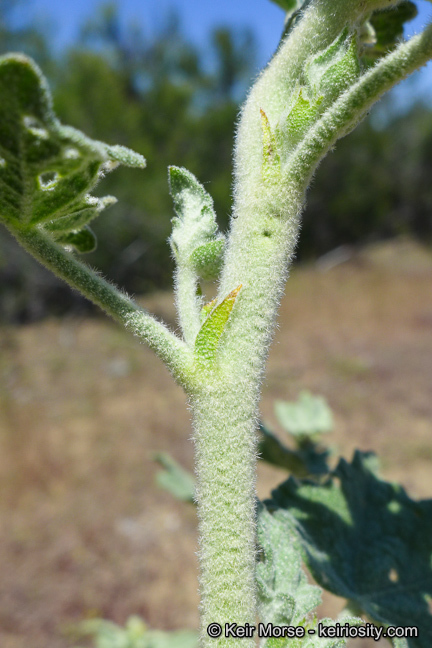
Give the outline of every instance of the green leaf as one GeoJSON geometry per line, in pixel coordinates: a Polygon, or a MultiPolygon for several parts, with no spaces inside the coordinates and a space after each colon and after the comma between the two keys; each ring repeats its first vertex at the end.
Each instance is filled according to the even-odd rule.
{"type": "Polygon", "coordinates": [[[309,476],[319,476],[329,473],[329,468],[326,462],[330,451],[324,450],[320,450],[315,444],[311,444],[296,450],[292,450],[284,446],[276,436],[261,424],[260,427],[260,435],[258,451],[260,459],[268,463],[287,470],[297,477],[301,478],[309,476]]]}
{"type": "Polygon", "coordinates": [[[224,330],[229,318],[238,294],[242,286],[240,285],[235,289],[218,305],[212,310],[198,332],[195,342],[195,353],[199,362],[204,363],[213,363],[216,357],[217,348],[221,336],[224,330]]]}
{"type": "Polygon", "coordinates": [[[83,209],[78,208],[75,212],[71,212],[66,216],[57,218],[52,221],[47,221],[44,226],[46,230],[51,231],[54,236],[59,232],[66,232],[75,231],[83,227],[96,217],[97,217],[102,210],[118,201],[112,196],[107,196],[103,198],[89,197],[88,198],[93,206],[86,207],[83,209]]]}
{"type": "Polygon", "coordinates": [[[330,432],[334,426],[332,413],[324,398],[320,396],[314,396],[310,393],[306,391],[302,391],[297,402],[276,401],[274,408],[276,416],[280,424],[287,432],[300,440],[312,439],[324,433],[330,432]]]}
{"type": "Polygon", "coordinates": [[[158,485],[170,492],[173,496],[180,500],[191,503],[195,503],[195,480],[194,476],[184,469],[167,453],[160,452],[155,454],[154,458],[165,470],[159,472],[156,477],[158,485]]]}
{"type": "Polygon", "coordinates": [[[112,622],[101,619],[93,619],[80,623],[76,629],[76,634],[83,637],[87,636],[93,638],[95,648],[198,648],[198,634],[190,630],[184,630],[168,632],[157,630],[150,630],[139,616],[130,616],[124,628],[112,622]]]}
{"type": "Polygon", "coordinates": [[[317,96],[312,100],[308,98],[306,87],[300,87],[296,92],[294,101],[287,114],[283,116],[276,130],[277,138],[280,142],[285,154],[289,154],[294,147],[300,142],[311,126],[319,117],[321,113],[322,96],[317,96]]]}
{"type": "Polygon", "coordinates": [[[321,109],[328,107],[341,93],[352,85],[359,77],[361,72],[358,51],[357,39],[356,34],[350,34],[346,29],[323,51],[311,59],[306,67],[306,75],[308,82],[316,97],[322,97],[321,109]]]}
{"type": "Polygon", "coordinates": [[[223,235],[219,233],[212,199],[192,173],[183,168],[172,166],[169,169],[169,183],[177,218],[172,219],[173,229],[170,239],[171,248],[178,264],[191,267],[203,278],[215,278],[219,269],[222,258],[225,242],[223,235]]]}
{"type": "Polygon", "coordinates": [[[257,536],[260,551],[256,568],[256,578],[260,603],[260,615],[264,623],[271,622],[275,624],[300,624],[321,602],[320,588],[309,584],[303,571],[298,539],[295,533],[292,529],[288,531],[282,523],[261,506],[259,510],[257,536]]]}
{"type": "Polygon", "coordinates": [[[304,0],[272,0],[273,2],[279,6],[285,11],[288,13],[291,13],[295,11],[303,4],[304,0]]]}
{"type": "Polygon", "coordinates": [[[198,276],[205,280],[213,280],[217,278],[221,268],[225,246],[225,241],[222,237],[208,242],[195,248],[190,258],[191,264],[198,276]]]}
{"type": "MultiPolygon", "coordinates": [[[[321,593],[319,588],[310,584],[302,568],[301,554],[297,534],[274,516],[261,504],[258,510],[257,538],[259,547],[256,569],[256,577],[260,619],[263,623],[286,626],[300,626],[305,628],[305,638],[279,640],[269,639],[263,644],[267,648],[324,648],[343,648],[346,644],[346,639],[331,639],[317,637],[317,623],[314,611],[321,602],[321,593]]],[[[359,625],[360,620],[348,617],[343,622],[359,625]]],[[[335,625],[330,619],[324,619],[320,621],[325,625],[335,625]]]]}
{"type": "Polygon", "coordinates": [[[403,39],[404,24],[412,20],[417,16],[418,12],[416,5],[409,0],[405,0],[394,7],[384,10],[374,12],[368,23],[374,34],[374,41],[371,47],[366,47],[364,53],[365,58],[373,60],[381,57],[396,47],[398,43],[403,39]]]}
{"type": "Polygon", "coordinates": [[[65,246],[70,246],[75,248],[79,253],[86,253],[94,251],[97,246],[96,238],[93,232],[89,227],[85,226],[84,228],[78,231],[63,233],[55,237],[56,241],[65,246]]]}
{"type": "Polygon", "coordinates": [[[0,58],[0,219],[4,220],[12,231],[18,228],[42,228],[58,241],[67,245],[72,245],[81,251],[88,251],[94,247],[94,237],[85,226],[115,199],[110,197],[99,199],[88,194],[101,176],[121,163],[131,166],[145,167],[145,161],[143,157],[123,147],[111,146],[92,140],[73,128],[61,125],[53,113],[51,97],[47,83],[40,70],[32,60],[20,54],[10,54],[0,58]]]}
{"type": "Polygon", "coordinates": [[[432,595],[432,500],[412,501],[401,486],[382,481],[370,469],[369,456],[357,451],[351,464],[342,459],[331,477],[323,485],[306,481],[301,483],[291,478],[273,492],[271,500],[266,503],[275,518],[286,527],[287,535],[296,527],[308,566],[318,583],[336,595],[346,598],[360,608],[377,624],[400,626],[416,626],[420,632],[418,638],[408,638],[409,648],[429,648],[432,644],[432,617],[429,606],[432,595]]]}
{"type": "Polygon", "coordinates": [[[217,303],[217,299],[216,298],[203,305],[200,312],[200,320],[201,324],[204,323],[204,322],[213,309],[216,307],[217,303]]]}

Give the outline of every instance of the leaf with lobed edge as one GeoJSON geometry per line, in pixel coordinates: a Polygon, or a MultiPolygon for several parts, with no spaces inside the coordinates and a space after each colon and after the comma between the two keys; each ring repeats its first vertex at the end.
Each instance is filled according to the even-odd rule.
{"type": "Polygon", "coordinates": [[[341,460],[329,479],[322,484],[307,481],[299,482],[291,478],[272,492],[272,499],[267,501],[266,505],[272,516],[285,526],[288,536],[295,529],[310,571],[320,585],[335,594],[345,598],[363,611],[373,622],[387,626],[416,626],[419,632],[418,638],[407,638],[408,648],[429,648],[432,644],[432,615],[429,607],[432,596],[432,500],[412,501],[401,486],[382,481],[374,472],[368,455],[356,451],[352,463],[341,460]]]}
{"type": "Polygon", "coordinates": [[[75,247],[78,251],[87,252],[94,248],[96,240],[88,225],[104,208],[115,202],[114,197],[96,198],[88,193],[96,184],[100,177],[120,164],[142,168],[146,165],[143,157],[122,146],[109,146],[101,142],[90,139],[74,128],[62,125],[53,113],[51,96],[46,80],[37,66],[32,60],[21,54],[8,54],[0,58],[0,93],[2,100],[0,107],[0,180],[0,216],[11,230],[37,227],[45,231],[54,240],[64,245],[75,247]]]}
{"type": "Polygon", "coordinates": [[[172,166],[169,169],[169,178],[170,192],[173,199],[177,217],[172,219],[173,229],[169,242],[178,265],[192,268],[200,278],[211,280],[217,277],[222,262],[225,245],[225,238],[218,230],[212,198],[191,172],[183,168],[172,166]]]}
{"type": "MultiPolygon", "coordinates": [[[[265,506],[260,504],[258,510],[257,538],[259,547],[256,569],[256,576],[260,621],[265,624],[271,623],[275,625],[304,627],[306,632],[303,638],[290,638],[266,639],[262,645],[266,648],[343,648],[346,644],[346,638],[329,638],[318,637],[315,610],[321,603],[321,592],[319,587],[310,584],[303,570],[299,541],[295,531],[290,529],[269,512],[265,506]]],[[[342,620],[350,625],[359,625],[362,620],[354,617],[347,617],[342,620]]],[[[322,625],[335,625],[330,619],[320,619],[322,625]]]]}

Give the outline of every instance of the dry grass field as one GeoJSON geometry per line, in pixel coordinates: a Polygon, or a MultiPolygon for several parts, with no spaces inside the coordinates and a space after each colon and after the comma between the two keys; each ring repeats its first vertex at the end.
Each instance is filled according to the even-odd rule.
{"type": "MultiPolygon", "coordinates": [[[[154,451],[168,451],[187,468],[192,469],[189,414],[183,394],[151,352],[104,318],[91,320],[51,320],[19,329],[3,328],[0,337],[0,648],[67,648],[76,644],[72,628],[79,620],[100,616],[123,623],[130,614],[140,614],[153,627],[168,629],[197,626],[196,533],[194,508],[176,501],[155,485],[154,451]]],[[[368,249],[349,261],[324,272],[315,267],[295,269],[287,284],[276,341],[272,349],[262,399],[262,418],[282,436],[273,414],[274,399],[295,399],[303,388],[325,396],[335,413],[336,428],[328,442],[349,459],[354,448],[375,449],[381,458],[384,477],[401,481],[413,497],[429,497],[432,491],[432,256],[407,241],[368,249]]],[[[144,300],[145,305],[175,326],[171,294],[160,294],[144,300]]],[[[263,498],[286,474],[263,465],[259,466],[258,494],[263,498]]],[[[343,602],[328,596],[323,610],[337,613],[343,602]]],[[[350,645],[369,648],[367,641],[359,641],[350,645]]]]}

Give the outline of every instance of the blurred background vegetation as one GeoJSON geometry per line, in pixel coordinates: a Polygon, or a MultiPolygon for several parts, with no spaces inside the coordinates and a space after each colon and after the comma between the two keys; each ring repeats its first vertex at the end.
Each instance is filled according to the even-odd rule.
{"type": "MultiPolygon", "coordinates": [[[[137,26],[123,27],[116,3],[100,6],[92,19],[82,25],[78,41],[59,55],[50,49],[49,36],[32,24],[16,26],[10,18],[14,0],[0,0],[0,51],[23,51],[34,57],[48,77],[54,94],[55,110],[62,121],[83,130],[87,135],[114,144],[123,144],[145,155],[149,167],[144,171],[118,170],[99,184],[98,193],[115,195],[119,201],[94,224],[100,247],[85,260],[134,295],[172,286],[172,264],[166,239],[169,235],[172,206],[167,183],[167,165],[185,166],[198,176],[213,196],[222,230],[228,227],[231,199],[232,153],[236,115],[256,69],[256,38],[250,31],[219,27],[209,34],[207,51],[202,51],[185,37],[178,17],[174,13],[151,39],[145,37],[137,26]]],[[[395,114],[389,98],[380,107],[380,120],[372,115],[326,158],[309,193],[296,260],[312,260],[344,244],[356,246],[406,233],[430,244],[432,237],[432,110],[423,102],[412,103],[408,115],[395,114]]],[[[0,321],[12,323],[32,322],[49,314],[91,311],[91,306],[39,266],[15,245],[5,231],[0,231],[0,321]]]]}

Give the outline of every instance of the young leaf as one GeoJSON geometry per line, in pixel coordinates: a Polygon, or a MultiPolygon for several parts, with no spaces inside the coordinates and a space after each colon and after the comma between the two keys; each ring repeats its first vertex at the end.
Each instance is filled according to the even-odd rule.
{"type": "Polygon", "coordinates": [[[323,98],[322,109],[330,105],[340,94],[357,80],[361,72],[357,48],[357,39],[355,34],[349,34],[348,30],[344,30],[334,42],[310,61],[306,68],[306,77],[316,96],[323,98]]]}
{"type": "Polygon", "coordinates": [[[185,502],[194,503],[195,493],[195,480],[194,476],[180,466],[168,453],[161,452],[155,454],[154,459],[165,469],[157,474],[156,478],[158,485],[170,492],[176,498],[185,502]]]}
{"type": "Polygon", "coordinates": [[[322,96],[317,96],[312,100],[307,97],[305,88],[301,87],[297,92],[297,96],[287,115],[282,118],[280,125],[277,130],[278,135],[281,141],[285,154],[289,154],[292,149],[296,146],[320,115],[320,111],[323,98],[322,96]]]}
{"type": "Polygon", "coordinates": [[[256,567],[256,576],[260,605],[260,615],[264,623],[269,623],[289,625],[300,624],[321,602],[320,588],[309,584],[303,571],[298,539],[293,531],[288,531],[280,521],[269,513],[265,507],[259,506],[257,537],[260,550],[256,567]]]}
{"type": "Polygon", "coordinates": [[[216,278],[222,259],[225,243],[224,235],[219,233],[212,199],[192,173],[183,168],[171,166],[169,172],[170,193],[173,198],[177,218],[172,219],[173,227],[170,243],[174,255],[179,266],[186,266],[194,269],[198,276],[207,279],[216,278]]]}
{"type": "Polygon", "coordinates": [[[286,527],[287,535],[295,527],[302,545],[308,566],[318,583],[335,594],[349,600],[362,610],[377,624],[418,627],[418,637],[407,639],[409,648],[427,648],[432,645],[432,616],[429,609],[429,602],[432,596],[432,500],[412,501],[402,487],[381,480],[369,469],[369,457],[357,451],[351,464],[342,459],[331,478],[322,485],[306,481],[301,483],[291,478],[273,492],[271,500],[266,503],[275,518],[286,527]]]}
{"type": "Polygon", "coordinates": [[[240,285],[229,294],[219,305],[214,308],[201,327],[196,338],[195,345],[195,353],[198,360],[205,363],[213,363],[215,359],[218,344],[221,336],[224,330],[232,310],[238,294],[242,286],[240,285]]]}
{"type": "Polygon", "coordinates": [[[95,247],[95,238],[86,225],[114,200],[110,197],[99,199],[88,194],[103,174],[122,163],[131,166],[145,167],[145,161],[143,157],[123,147],[107,145],[90,139],[75,129],[61,125],[52,111],[52,101],[46,81],[36,64],[28,58],[18,53],[0,57],[0,157],[2,161],[0,165],[0,216],[11,230],[41,228],[60,243],[74,247],[80,251],[89,251],[95,247]]]}
{"type": "Polygon", "coordinates": [[[205,280],[212,280],[218,277],[221,268],[225,246],[225,240],[222,238],[217,238],[197,247],[193,252],[190,257],[191,264],[198,276],[205,280]]]}
{"type": "Polygon", "coordinates": [[[374,41],[371,47],[365,47],[364,56],[366,63],[370,63],[384,55],[396,47],[399,41],[403,39],[404,24],[414,19],[417,15],[418,11],[416,5],[409,0],[404,0],[396,6],[385,10],[374,12],[367,23],[374,34],[374,41]]]}

